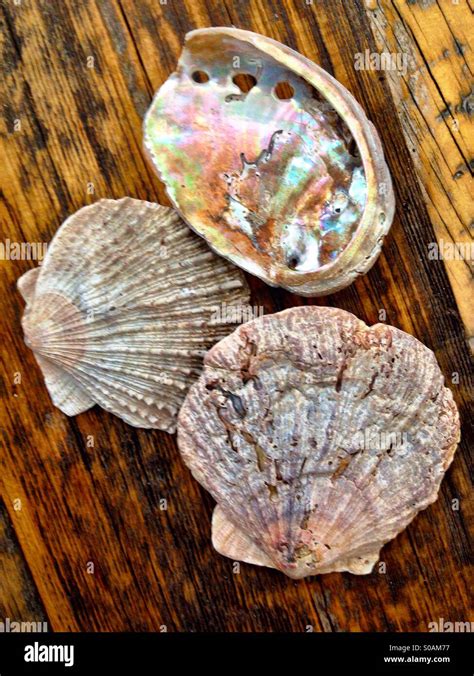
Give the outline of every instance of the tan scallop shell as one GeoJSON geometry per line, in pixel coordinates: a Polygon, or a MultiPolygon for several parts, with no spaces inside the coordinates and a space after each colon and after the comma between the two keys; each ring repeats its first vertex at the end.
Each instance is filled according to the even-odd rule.
{"type": "Polygon", "coordinates": [[[18,286],[27,304],[22,322],[26,342],[35,354],[54,404],[68,415],[76,415],[98,404],[133,426],[175,431],[177,413],[190,384],[200,373],[204,351],[230,331],[226,310],[249,301],[248,287],[239,270],[212,253],[201,239],[194,235],[173,210],[157,204],[124,198],[119,200],[101,200],[76,212],[63,223],[49,247],[42,266],[28,272],[19,279],[18,286]]]}
{"type": "Polygon", "coordinates": [[[288,47],[262,35],[228,27],[199,29],[188,33],[178,67],[158,91],[144,121],[144,146],[167,190],[168,195],[187,223],[217,252],[273,286],[281,286],[304,296],[326,295],[346,287],[374,264],[393,219],[394,201],[392,185],[378,133],[350,92],[322,68],[288,47]],[[248,91],[238,82],[245,76],[255,84],[248,91]],[[285,84],[293,93],[282,99],[278,89],[285,84]]]}
{"type": "Polygon", "coordinates": [[[178,418],[178,441],[181,454],[195,477],[218,501],[213,518],[213,544],[220,553],[233,559],[276,568],[293,578],[334,571],[370,573],[382,546],[404,529],[420,510],[436,500],[439,486],[460,438],[458,412],[432,352],[412,336],[393,327],[381,324],[369,327],[347,311],[323,307],[298,307],[250,321],[214,346],[206,355],[203,373],[189,391],[178,418]]]}

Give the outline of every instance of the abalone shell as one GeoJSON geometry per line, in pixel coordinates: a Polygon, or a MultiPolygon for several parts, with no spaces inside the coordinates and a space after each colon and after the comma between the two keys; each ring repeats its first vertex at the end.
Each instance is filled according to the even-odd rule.
{"type": "Polygon", "coordinates": [[[262,35],[230,28],[211,28],[189,32],[176,72],[159,89],[144,121],[145,148],[183,219],[218,253],[272,285],[281,286],[303,295],[321,295],[340,290],[369,269],[379,254],[382,241],[391,224],[394,208],[392,185],[377,132],[351,94],[327,72],[298,53],[262,35]]]}

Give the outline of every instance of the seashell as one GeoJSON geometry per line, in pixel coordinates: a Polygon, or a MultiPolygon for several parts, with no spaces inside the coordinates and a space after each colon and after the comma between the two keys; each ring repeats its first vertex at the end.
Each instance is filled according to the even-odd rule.
{"type": "Polygon", "coordinates": [[[377,131],[348,90],[324,70],[288,47],[262,35],[222,26],[189,32],[177,69],[158,91],[144,121],[145,149],[166,187],[171,201],[191,228],[204,237],[212,249],[268,283],[307,296],[325,295],[344,288],[370,269],[380,252],[382,242],[391,225],[395,207],[392,186],[377,131]]]}
{"type": "Polygon", "coordinates": [[[27,304],[22,322],[26,343],[34,352],[54,404],[66,414],[73,416],[97,404],[135,426],[175,432],[177,413],[191,382],[196,379],[202,367],[202,357],[210,346],[230,331],[225,314],[216,310],[248,302],[248,288],[241,272],[211,252],[201,239],[195,236],[172,209],[126,197],[117,201],[105,199],[83,208],[68,218],[55,235],[41,267],[31,270],[20,278],[18,286],[27,304]]]}
{"type": "Polygon", "coordinates": [[[195,477],[218,502],[213,515],[213,543],[218,552],[233,559],[275,568],[296,579],[319,573],[346,571],[357,574],[370,573],[382,546],[404,529],[417,513],[436,500],[440,483],[452,459],[459,437],[459,414],[432,352],[412,336],[384,323],[369,327],[347,311],[326,307],[298,307],[247,322],[213,347],[205,357],[203,373],[189,391],[178,417],[178,444],[183,457],[195,477]]]}

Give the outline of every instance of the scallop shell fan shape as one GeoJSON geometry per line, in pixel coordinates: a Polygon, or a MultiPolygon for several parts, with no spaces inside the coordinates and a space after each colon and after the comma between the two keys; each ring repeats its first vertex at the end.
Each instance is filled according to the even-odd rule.
{"type": "Polygon", "coordinates": [[[393,327],[380,324],[370,327],[344,310],[320,307],[298,307],[246,323],[216,345],[206,355],[203,373],[190,390],[178,417],[178,444],[184,459],[195,477],[218,501],[213,518],[213,544],[219,552],[233,559],[276,568],[293,578],[334,571],[347,571],[358,574],[369,573],[378,558],[381,547],[403,530],[419,511],[437,499],[438,488],[459,441],[459,414],[432,352],[413,337],[393,327]]]}
{"type": "Polygon", "coordinates": [[[68,415],[76,415],[97,404],[134,426],[175,431],[177,413],[190,384],[200,373],[203,355],[210,346],[229,332],[229,325],[218,321],[215,309],[248,302],[249,296],[245,280],[238,270],[212,253],[200,238],[194,235],[173,210],[160,205],[126,198],[119,200],[101,200],[80,210],[65,221],[52,241],[42,266],[26,273],[17,283],[27,303],[22,323],[26,342],[31,348],[42,370],[54,404],[68,415]]]}

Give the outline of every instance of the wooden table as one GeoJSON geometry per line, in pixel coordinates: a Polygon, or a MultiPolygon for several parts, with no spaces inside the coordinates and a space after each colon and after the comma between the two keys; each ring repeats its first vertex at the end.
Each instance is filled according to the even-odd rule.
{"type": "Polygon", "coordinates": [[[370,273],[341,293],[311,302],[250,279],[254,303],[269,312],[310,302],[341,307],[374,324],[385,310],[387,322],[415,335],[435,352],[465,420],[463,441],[441,488],[439,499],[381,552],[383,565],[367,576],[331,574],[295,582],[274,571],[245,565],[234,575],[232,561],[215,554],[210,543],[211,500],[182,464],[174,437],[158,431],[136,430],[96,407],[72,420],[53,407],[32,353],[24,346],[20,324],[23,303],[14,283],[35,261],[1,260],[2,402],[0,537],[0,620],[47,621],[51,630],[254,631],[345,631],[428,630],[428,622],[470,620],[468,597],[468,518],[470,514],[468,467],[469,340],[474,334],[470,260],[429,260],[430,242],[469,242],[473,208],[468,196],[472,170],[472,97],[469,70],[473,52],[467,40],[471,15],[466,1],[345,0],[65,0],[55,2],[2,0],[0,8],[2,67],[0,137],[1,241],[48,242],[68,214],[102,197],[130,196],[168,204],[164,189],[143,156],[141,122],[153,94],[175,68],[185,33],[192,28],[230,24],[269,35],[300,51],[335,75],[357,98],[380,131],[396,190],[397,214],[379,260],[370,273]],[[400,52],[410,56],[399,71],[356,70],[355,54],[400,52]]]}

